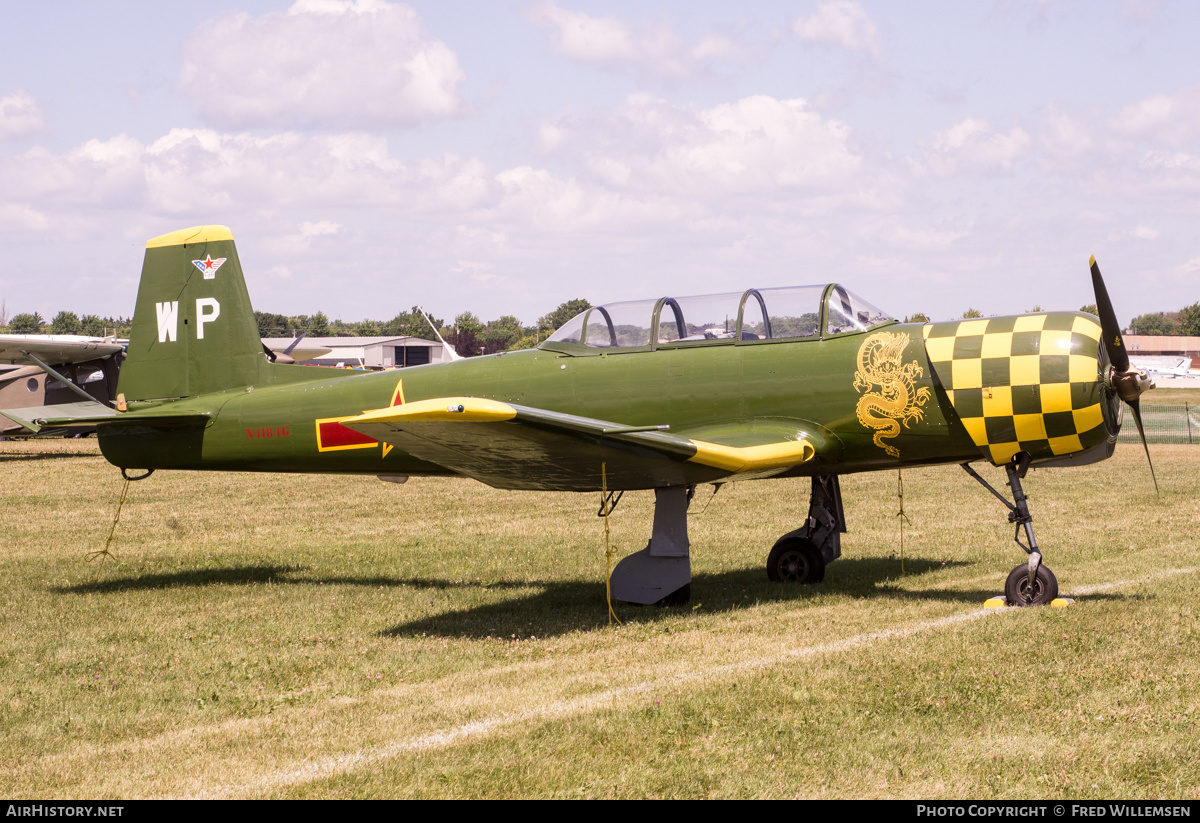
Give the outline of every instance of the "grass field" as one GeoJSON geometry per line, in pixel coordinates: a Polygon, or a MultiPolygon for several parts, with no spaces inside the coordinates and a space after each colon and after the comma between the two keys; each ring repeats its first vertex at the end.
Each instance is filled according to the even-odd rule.
{"type": "MultiPolygon", "coordinates": [[[[1023,560],[1001,506],[956,467],[904,471],[906,526],[901,556],[896,472],[843,477],[849,531],[823,585],[796,588],[768,583],[762,564],[775,536],[798,525],[807,507],[806,481],[766,481],[700,489],[690,522],[694,575],[692,604],[674,609],[615,607],[623,625],[609,627],[604,600],[604,538],[593,495],[500,492],[467,480],[415,479],[402,487],[362,478],[163,473],[129,487],[110,563],[84,560],[105,542],[123,483],[90,441],[0,442],[3,636],[0,640],[0,795],[11,797],[593,797],[1200,798],[1200,608],[1195,599],[1200,576],[1200,447],[1151,447],[1163,495],[1156,499],[1140,447],[1123,446],[1100,466],[1031,472],[1026,485],[1047,560],[1075,605],[1065,609],[983,610],[1011,567],[1023,560]]],[[[610,520],[621,555],[644,546],[654,497],[630,493],[610,520]]],[[[1002,472],[985,467],[988,480],[1002,486],[1002,472]]]]}
{"type": "MultiPolygon", "coordinates": [[[[1172,379],[1159,377],[1157,381],[1161,387],[1147,394],[1140,405],[1145,433],[1150,444],[1181,444],[1200,445],[1200,389],[1172,387],[1172,379]]],[[[1120,443],[1140,443],[1140,435],[1132,417],[1126,409],[1125,422],[1120,433],[1120,443]]]]}
{"type": "Polygon", "coordinates": [[[1144,395],[1141,401],[1146,404],[1175,405],[1200,405],[1200,389],[1194,388],[1177,388],[1171,385],[1173,381],[1169,378],[1159,377],[1155,379],[1157,388],[1144,395]]]}

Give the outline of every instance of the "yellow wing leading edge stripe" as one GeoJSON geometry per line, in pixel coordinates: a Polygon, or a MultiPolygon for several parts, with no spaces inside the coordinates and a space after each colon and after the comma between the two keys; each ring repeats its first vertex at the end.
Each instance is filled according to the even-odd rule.
{"type": "Polygon", "coordinates": [[[1080,313],[1050,313],[1015,317],[1003,317],[924,325],[923,335],[928,358],[954,408],[975,445],[995,464],[1001,465],[1019,451],[1027,451],[1035,460],[1080,452],[1107,437],[1101,406],[1104,398],[1099,383],[1098,351],[1102,328],[1095,319],[1080,313]]]}
{"type": "Polygon", "coordinates": [[[348,418],[341,422],[370,423],[435,422],[502,422],[514,419],[517,415],[516,409],[502,402],[472,397],[448,397],[406,403],[402,405],[368,411],[357,417],[348,418]]]}
{"type": "Polygon", "coordinates": [[[815,455],[815,447],[805,439],[789,441],[746,447],[732,447],[704,441],[690,441],[697,447],[697,452],[689,461],[737,473],[789,467],[811,461],[815,455]]]}
{"type": "MultiPolygon", "coordinates": [[[[406,403],[398,406],[368,411],[359,416],[339,419],[341,423],[391,423],[395,424],[431,422],[494,423],[511,421],[518,417],[518,409],[502,402],[474,397],[447,397],[406,403]]],[[[734,473],[791,467],[812,460],[815,456],[815,447],[805,439],[742,447],[735,447],[699,440],[684,440],[680,438],[677,442],[690,444],[697,451],[687,460],[734,473]]]]}

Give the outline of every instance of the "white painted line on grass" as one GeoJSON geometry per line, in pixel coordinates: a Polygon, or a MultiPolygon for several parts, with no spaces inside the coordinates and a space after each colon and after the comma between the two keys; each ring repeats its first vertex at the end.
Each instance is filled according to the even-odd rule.
{"type": "MultiPolygon", "coordinates": [[[[239,786],[216,788],[212,794],[204,793],[202,797],[245,797],[262,791],[324,779],[405,754],[428,751],[449,746],[464,740],[480,738],[527,721],[545,722],[575,716],[610,707],[624,699],[646,693],[675,691],[683,684],[700,684],[730,675],[741,675],[750,670],[759,670],[790,661],[871,646],[885,641],[905,638],[994,615],[1012,613],[1013,609],[982,609],[902,627],[857,635],[837,641],[794,649],[749,660],[683,671],[626,686],[568,700],[553,701],[485,720],[475,721],[432,733],[395,741],[386,745],[342,755],[319,758],[294,769],[280,771],[239,786]]],[[[1073,593],[1090,594],[1196,572],[1195,568],[1169,570],[1138,578],[1074,588],[1073,593]]]]}
{"type": "Polygon", "coordinates": [[[1195,573],[1200,570],[1196,568],[1185,568],[1181,569],[1173,569],[1134,579],[1123,580],[1089,586],[1074,587],[1071,594],[1087,595],[1121,588],[1176,576],[1195,573]]]}
{"type": "Polygon", "coordinates": [[[839,641],[796,649],[760,658],[704,668],[674,672],[666,676],[569,700],[554,701],[492,718],[463,724],[449,729],[398,741],[368,750],[317,759],[296,769],[276,773],[244,785],[217,789],[214,797],[243,797],[261,791],[323,779],[363,766],[387,760],[406,753],[422,752],[451,745],[462,740],[483,737],[496,731],[528,721],[544,722],[583,714],[612,706],[622,699],[648,692],[671,691],[684,684],[696,684],[718,679],[729,674],[744,674],[747,670],[767,668],[783,662],[867,646],[1001,613],[1006,610],[980,609],[972,612],[924,622],[905,628],[884,630],[855,636],[839,641]]]}

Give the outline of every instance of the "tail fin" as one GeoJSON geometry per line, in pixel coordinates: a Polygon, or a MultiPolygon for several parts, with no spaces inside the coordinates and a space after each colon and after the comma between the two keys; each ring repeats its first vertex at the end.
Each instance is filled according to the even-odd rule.
{"type": "Polygon", "coordinates": [[[118,388],[127,401],[184,397],[256,384],[268,366],[231,232],[225,226],[200,226],[173,232],[148,241],[126,360],[121,370],[118,388]]]}

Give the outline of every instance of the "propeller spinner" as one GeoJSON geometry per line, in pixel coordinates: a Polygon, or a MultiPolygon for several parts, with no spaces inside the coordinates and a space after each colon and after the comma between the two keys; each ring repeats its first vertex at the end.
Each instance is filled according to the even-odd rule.
{"type": "Polygon", "coordinates": [[[1156,386],[1144,371],[1131,369],[1128,354],[1113,307],[1094,256],[1089,259],[1098,315],[1101,323],[1103,345],[1111,363],[1110,384],[1114,391],[1131,409],[1149,463],[1157,495],[1158,491],[1156,478],[1149,452],[1140,411],[1140,395],[1156,386]]]}

